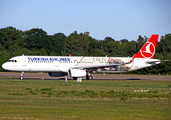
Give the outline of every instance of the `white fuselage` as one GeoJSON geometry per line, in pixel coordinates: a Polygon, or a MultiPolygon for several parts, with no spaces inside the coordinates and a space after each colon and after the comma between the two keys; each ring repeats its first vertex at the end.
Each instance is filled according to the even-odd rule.
{"type": "MultiPolygon", "coordinates": [[[[64,72],[68,73],[68,70],[74,67],[92,66],[105,65],[115,63],[127,63],[132,59],[128,57],[88,57],[62,56],[18,56],[10,59],[8,62],[4,63],[2,67],[6,70],[12,71],[27,72],[31,71],[35,72],[64,72]]],[[[150,59],[136,58],[135,57],[134,62],[120,66],[114,67],[108,67],[101,69],[100,68],[95,72],[107,72],[114,73],[131,71],[143,68],[152,66],[152,64],[145,63],[147,62],[145,61],[154,60],[156,59],[150,59]]]]}

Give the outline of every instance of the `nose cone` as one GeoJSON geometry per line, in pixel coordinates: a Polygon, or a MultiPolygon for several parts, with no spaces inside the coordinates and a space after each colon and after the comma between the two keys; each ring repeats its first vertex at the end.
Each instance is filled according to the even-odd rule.
{"type": "Polygon", "coordinates": [[[9,69],[9,65],[6,63],[5,62],[2,66],[2,67],[4,70],[8,70],[9,69]]]}

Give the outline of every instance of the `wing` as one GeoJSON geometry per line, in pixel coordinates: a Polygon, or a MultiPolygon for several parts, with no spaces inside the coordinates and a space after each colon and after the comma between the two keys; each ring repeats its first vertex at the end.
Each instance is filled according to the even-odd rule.
{"type": "Polygon", "coordinates": [[[124,65],[121,63],[117,63],[119,64],[114,64],[102,65],[88,66],[84,66],[74,67],[71,69],[81,69],[94,70],[100,68],[113,67],[121,65],[124,65]]]}

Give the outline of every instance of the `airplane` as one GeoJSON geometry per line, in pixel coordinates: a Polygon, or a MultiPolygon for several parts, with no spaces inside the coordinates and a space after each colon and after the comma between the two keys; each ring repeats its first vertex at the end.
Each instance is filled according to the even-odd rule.
{"type": "Polygon", "coordinates": [[[157,59],[153,59],[159,35],[157,34],[153,34],[140,50],[138,53],[137,53],[132,57],[94,57],[74,56],[28,56],[22,55],[24,56],[18,56],[10,58],[9,60],[2,65],[2,68],[8,71],[12,71],[21,72],[21,79],[23,76],[22,72],[48,72],[49,76],[54,77],[68,76],[78,80],[78,78],[86,77],[87,80],[93,80],[93,76],[89,73],[120,73],[132,71],[152,66],[160,63],[164,62],[157,59]]]}

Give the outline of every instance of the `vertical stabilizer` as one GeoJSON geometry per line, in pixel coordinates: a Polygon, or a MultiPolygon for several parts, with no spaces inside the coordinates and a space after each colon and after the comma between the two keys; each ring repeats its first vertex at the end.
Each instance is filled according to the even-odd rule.
{"type": "Polygon", "coordinates": [[[140,50],[139,52],[134,55],[130,62],[133,62],[134,58],[144,58],[153,59],[155,52],[156,47],[158,39],[159,34],[158,36],[158,34],[155,34],[150,37],[150,38],[144,45],[140,50]]]}

